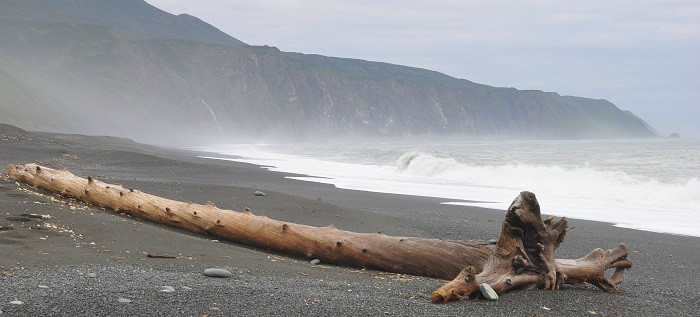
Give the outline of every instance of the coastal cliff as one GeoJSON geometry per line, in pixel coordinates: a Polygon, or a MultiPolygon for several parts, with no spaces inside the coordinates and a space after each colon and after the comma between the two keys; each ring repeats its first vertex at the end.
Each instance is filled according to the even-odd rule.
{"type": "Polygon", "coordinates": [[[227,140],[255,136],[281,136],[299,138],[317,138],[352,136],[383,136],[462,135],[470,137],[567,138],[619,138],[656,136],[655,131],[639,118],[607,101],[560,95],[556,93],[487,86],[428,70],[377,62],[283,52],[273,47],[248,45],[191,16],[168,14],[139,0],[119,1],[93,0],[67,1],[30,0],[26,1],[4,1],[0,21],[0,101],[0,121],[31,129],[124,136],[150,141],[184,138],[194,142],[203,138],[227,140]]]}

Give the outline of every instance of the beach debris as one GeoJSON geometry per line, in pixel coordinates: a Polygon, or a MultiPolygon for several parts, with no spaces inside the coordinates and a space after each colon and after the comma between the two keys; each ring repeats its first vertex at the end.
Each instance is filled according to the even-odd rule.
{"type": "Polygon", "coordinates": [[[11,301],[10,300],[9,304],[14,305],[23,305],[24,303],[23,301],[15,300],[11,301]]]}
{"type": "Polygon", "coordinates": [[[30,214],[24,213],[26,214],[22,214],[19,216],[23,217],[35,219],[42,219],[44,218],[43,215],[34,214],[30,214]]]}
{"type": "Polygon", "coordinates": [[[89,278],[96,278],[97,276],[97,274],[95,273],[87,273],[85,276],[89,278]]]}
{"type": "MultiPolygon", "coordinates": [[[[372,278],[381,280],[385,280],[388,279],[396,281],[403,282],[413,281],[415,279],[412,277],[408,276],[404,274],[400,274],[385,272],[379,272],[375,274],[373,274],[372,278]]],[[[355,271],[353,272],[358,272],[363,273],[362,271],[355,271]]]]}
{"type": "Polygon", "coordinates": [[[10,217],[5,217],[6,220],[14,222],[28,222],[32,221],[32,219],[28,217],[20,216],[8,216],[10,217]]]}
{"type": "Polygon", "coordinates": [[[541,308],[546,311],[551,311],[551,308],[544,306],[541,307],[541,308]]]}
{"type": "Polygon", "coordinates": [[[116,300],[120,303],[130,303],[133,301],[127,298],[119,298],[116,300]]]}
{"type": "Polygon", "coordinates": [[[485,298],[489,300],[497,300],[500,298],[490,285],[486,283],[483,283],[478,286],[481,292],[481,293],[484,297],[485,298]]]}
{"type": "MultiPolygon", "coordinates": [[[[563,241],[569,227],[566,219],[555,220],[553,216],[542,218],[539,201],[532,192],[521,192],[506,211],[498,241],[493,245],[478,241],[455,241],[414,237],[400,238],[384,235],[351,232],[327,227],[317,227],[283,222],[250,213],[249,209],[243,213],[220,209],[215,206],[181,202],[136,191],[129,194],[129,204],[142,207],[132,216],[199,233],[210,233],[216,238],[229,240],[274,252],[281,252],[295,256],[313,256],[325,262],[358,267],[370,267],[378,270],[452,280],[431,294],[431,302],[438,303],[477,297],[485,284],[491,285],[496,294],[504,294],[515,289],[531,289],[558,290],[562,284],[582,285],[588,283],[610,293],[617,293],[625,271],[634,265],[627,259],[628,249],[624,244],[609,250],[597,249],[578,259],[555,259],[555,251],[563,241]],[[186,203],[188,208],[173,208],[167,213],[168,206],[179,206],[186,203]]],[[[118,192],[125,190],[120,186],[78,177],[66,170],[58,170],[33,164],[7,166],[9,176],[18,181],[93,205],[116,210],[124,209],[124,202],[118,192]]],[[[231,277],[231,273],[221,269],[206,269],[203,275],[215,277],[231,277]]]]}
{"type": "Polygon", "coordinates": [[[49,287],[45,285],[39,285],[36,287],[43,289],[49,289],[49,287]]]}
{"type": "Polygon", "coordinates": [[[0,225],[0,232],[3,231],[7,231],[14,230],[14,227],[5,225],[0,225]]]}
{"type": "Polygon", "coordinates": [[[181,289],[186,290],[192,290],[192,288],[187,286],[182,286],[181,289]]]}
{"type": "Polygon", "coordinates": [[[391,279],[396,281],[403,282],[413,281],[415,279],[412,277],[410,277],[406,275],[400,274],[395,274],[391,279]]]}
{"type": "Polygon", "coordinates": [[[254,195],[255,194],[257,196],[266,196],[266,193],[265,193],[261,191],[255,191],[254,195]]]}
{"type": "Polygon", "coordinates": [[[314,259],[310,261],[310,264],[313,265],[317,265],[321,263],[321,260],[319,259],[314,259]]]}
{"type": "Polygon", "coordinates": [[[495,244],[499,241],[496,239],[491,239],[487,241],[489,242],[487,243],[491,244],[495,244]]]}
{"type": "Polygon", "coordinates": [[[213,243],[219,243],[220,241],[215,239],[210,241],[213,243]]]}
{"type": "Polygon", "coordinates": [[[53,229],[54,230],[61,233],[66,233],[72,236],[75,236],[75,232],[71,229],[64,227],[58,224],[45,222],[47,223],[44,223],[43,228],[53,229]]]}
{"type": "Polygon", "coordinates": [[[168,254],[155,254],[149,253],[145,255],[149,258],[176,258],[176,256],[168,254]]]}
{"type": "Polygon", "coordinates": [[[167,286],[167,285],[165,286],[161,286],[160,291],[166,293],[171,293],[175,292],[175,288],[171,286],[167,286]]]}
{"type": "Polygon", "coordinates": [[[232,277],[232,273],[229,271],[224,269],[216,268],[208,268],[203,271],[202,274],[209,277],[224,278],[228,278],[232,277]]]}

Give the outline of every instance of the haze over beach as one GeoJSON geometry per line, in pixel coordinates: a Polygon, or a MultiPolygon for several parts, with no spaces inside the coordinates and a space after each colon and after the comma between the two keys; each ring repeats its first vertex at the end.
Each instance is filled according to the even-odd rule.
{"type": "Polygon", "coordinates": [[[344,1],[0,0],[0,163],[8,169],[0,178],[0,315],[15,316],[228,316],[343,316],[372,315],[429,316],[475,315],[556,316],[693,315],[700,301],[697,259],[700,255],[700,106],[700,4],[690,1],[605,2],[429,1],[348,2],[344,1]]]}

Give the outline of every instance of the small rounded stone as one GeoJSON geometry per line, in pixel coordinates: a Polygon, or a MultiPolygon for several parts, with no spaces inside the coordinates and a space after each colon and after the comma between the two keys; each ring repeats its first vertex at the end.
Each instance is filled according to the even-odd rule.
{"type": "Polygon", "coordinates": [[[216,268],[208,268],[203,271],[203,275],[210,277],[225,278],[230,278],[233,274],[229,271],[224,269],[216,268]]]}
{"type": "Polygon", "coordinates": [[[483,283],[479,285],[479,287],[481,292],[484,297],[485,298],[489,300],[497,300],[500,298],[490,285],[486,283],[483,283]]]}

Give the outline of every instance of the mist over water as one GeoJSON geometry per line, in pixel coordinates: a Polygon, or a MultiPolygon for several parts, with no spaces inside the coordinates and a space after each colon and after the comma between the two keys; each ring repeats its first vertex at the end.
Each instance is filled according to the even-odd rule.
{"type": "Polygon", "coordinates": [[[475,206],[505,210],[520,191],[527,190],[536,193],[545,213],[573,218],[610,222],[622,227],[669,233],[700,236],[700,140],[677,140],[659,139],[654,140],[462,142],[330,144],[219,145],[200,148],[206,151],[235,156],[239,158],[205,157],[246,162],[261,165],[271,170],[299,174],[309,176],[290,178],[332,184],[340,188],[443,198],[447,204],[475,206]]]}

